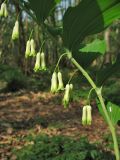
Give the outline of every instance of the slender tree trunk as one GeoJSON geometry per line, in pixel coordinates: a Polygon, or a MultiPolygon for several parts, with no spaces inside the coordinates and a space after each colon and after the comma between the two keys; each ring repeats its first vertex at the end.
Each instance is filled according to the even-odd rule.
{"type": "Polygon", "coordinates": [[[104,63],[107,64],[107,63],[111,63],[112,57],[111,49],[110,44],[110,39],[111,29],[109,28],[105,31],[104,38],[105,36],[106,46],[106,54],[104,59],[104,63]]]}

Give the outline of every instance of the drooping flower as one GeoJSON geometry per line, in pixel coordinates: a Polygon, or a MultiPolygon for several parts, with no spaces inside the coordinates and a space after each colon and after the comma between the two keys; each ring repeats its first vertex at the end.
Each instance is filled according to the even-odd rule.
{"type": "Polygon", "coordinates": [[[7,17],[8,15],[7,6],[5,2],[4,1],[1,5],[0,12],[0,17],[7,17]]]}
{"type": "Polygon", "coordinates": [[[45,55],[43,51],[41,54],[41,68],[42,70],[46,70],[46,66],[45,57],[45,55]]]}
{"type": "Polygon", "coordinates": [[[92,112],[92,107],[89,105],[87,105],[83,107],[82,118],[82,124],[85,125],[91,125],[92,119],[92,115],[91,110],[92,112]]]}
{"type": "Polygon", "coordinates": [[[4,17],[7,17],[8,15],[7,5],[5,3],[4,8],[4,17]]]}
{"type": "Polygon", "coordinates": [[[64,88],[63,80],[62,77],[62,73],[60,72],[58,72],[58,91],[61,90],[65,89],[64,88]]]}
{"type": "Polygon", "coordinates": [[[64,108],[68,107],[70,99],[70,85],[68,83],[65,88],[65,93],[63,98],[63,102],[64,108]]]}
{"type": "Polygon", "coordinates": [[[4,7],[5,3],[3,3],[1,4],[0,13],[0,17],[4,16],[4,7]]]}
{"type": "Polygon", "coordinates": [[[57,73],[55,71],[52,76],[51,83],[51,91],[52,93],[56,93],[57,91],[57,86],[58,88],[57,81],[57,73]]]}
{"type": "Polygon", "coordinates": [[[70,84],[70,89],[72,92],[73,88],[73,84],[70,84]]]}
{"type": "Polygon", "coordinates": [[[35,43],[33,39],[31,39],[30,44],[31,47],[30,56],[33,56],[33,58],[36,54],[35,47],[35,43]]]}
{"type": "Polygon", "coordinates": [[[19,24],[18,19],[15,23],[12,34],[12,40],[15,40],[19,38],[19,24]]]}
{"type": "Polygon", "coordinates": [[[30,55],[31,50],[30,52],[31,48],[30,40],[28,40],[26,44],[26,45],[25,58],[28,58],[30,55]]]}
{"type": "Polygon", "coordinates": [[[89,104],[87,107],[87,125],[91,125],[92,121],[92,108],[89,104]]]}
{"type": "Polygon", "coordinates": [[[84,106],[82,112],[82,124],[85,125],[87,124],[87,106],[84,106]]]}
{"type": "Polygon", "coordinates": [[[36,72],[42,69],[41,68],[40,62],[41,56],[40,52],[39,51],[36,56],[36,61],[34,69],[35,73],[36,72]]]}

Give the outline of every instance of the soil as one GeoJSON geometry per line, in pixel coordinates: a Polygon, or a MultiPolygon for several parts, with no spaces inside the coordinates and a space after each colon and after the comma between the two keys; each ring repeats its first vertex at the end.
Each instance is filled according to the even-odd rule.
{"type": "MultiPolygon", "coordinates": [[[[64,109],[61,103],[61,96],[57,95],[53,95],[49,93],[45,92],[41,92],[37,93],[33,92],[21,91],[20,92],[14,93],[0,94],[0,160],[6,160],[8,159],[15,160],[16,156],[12,155],[12,148],[20,148],[26,144],[24,137],[30,134],[34,134],[36,135],[41,133],[45,133],[51,136],[58,135],[64,135],[76,138],[83,136],[87,136],[90,142],[98,142],[105,143],[103,139],[105,135],[109,134],[109,130],[106,124],[103,119],[99,113],[94,101],[92,105],[93,107],[93,121],[91,126],[83,126],[81,123],[82,107],[85,101],[81,99],[80,102],[72,102],[68,108],[64,109]]],[[[120,128],[118,130],[120,133],[120,128]]]]}

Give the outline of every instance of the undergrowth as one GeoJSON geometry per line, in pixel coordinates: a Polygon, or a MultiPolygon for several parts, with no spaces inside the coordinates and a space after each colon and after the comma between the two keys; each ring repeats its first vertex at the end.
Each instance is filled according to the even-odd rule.
{"type": "Polygon", "coordinates": [[[102,150],[101,149],[97,144],[90,144],[86,137],[77,140],[70,138],[62,136],[58,136],[50,137],[46,135],[39,135],[34,137],[30,135],[25,139],[28,141],[28,145],[19,150],[15,150],[13,151],[16,156],[17,156],[17,160],[109,160],[113,160],[115,159],[113,155],[109,152],[106,152],[102,150]]]}

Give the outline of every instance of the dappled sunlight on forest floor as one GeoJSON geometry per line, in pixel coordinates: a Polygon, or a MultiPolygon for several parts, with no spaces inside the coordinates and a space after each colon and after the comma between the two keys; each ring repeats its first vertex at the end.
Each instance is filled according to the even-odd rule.
{"type": "Polygon", "coordinates": [[[14,147],[16,148],[20,148],[26,144],[26,143],[23,138],[30,134],[36,135],[41,133],[45,133],[51,136],[56,135],[66,135],[74,138],[78,138],[82,136],[87,136],[90,141],[93,142],[99,141],[103,143],[103,137],[109,133],[107,126],[98,112],[98,111],[94,103],[93,104],[93,122],[91,126],[87,126],[83,127],[81,123],[81,113],[82,105],[83,101],[77,102],[72,103],[68,109],[64,109],[62,105],[61,104],[61,96],[55,95],[51,95],[50,93],[44,92],[35,93],[33,92],[27,92],[23,91],[25,92],[20,92],[12,94],[10,93],[4,94],[0,94],[0,152],[1,158],[4,157],[11,156],[11,151],[14,147]]]}

